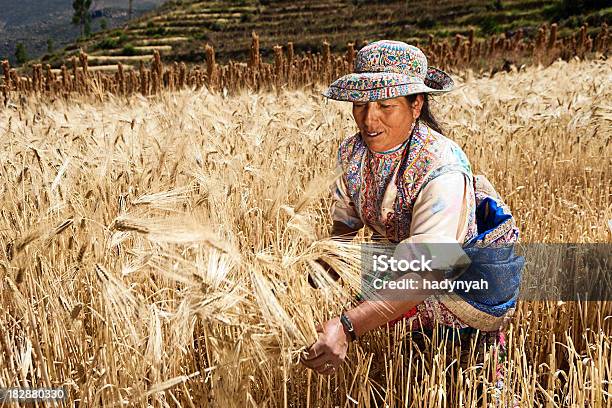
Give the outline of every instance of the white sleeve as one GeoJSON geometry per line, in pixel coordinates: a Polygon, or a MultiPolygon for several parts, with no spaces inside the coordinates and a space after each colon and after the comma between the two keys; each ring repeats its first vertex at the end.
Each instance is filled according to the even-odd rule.
{"type": "Polygon", "coordinates": [[[362,228],[364,224],[359,216],[354,204],[348,193],[348,191],[343,175],[332,185],[332,193],[333,201],[331,211],[332,220],[341,222],[351,228],[357,230],[362,228]]]}
{"type": "Polygon", "coordinates": [[[474,206],[473,191],[472,183],[468,176],[458,172],[444,174],[435,178],[428,183],[419,194],[414,204],[410,232],[410,236],[402,242],[403,246],[397,251],[402,251],[404,257],[410,256],[414,257],[421,253],[427,247],[429,256],[435,253],[434,268],[446,269],[466,262],[466,256],[461,246],[468,229],[469,213],[474,206]],[[445,244],[436,246],[428,244],[445,244]]]}
{"type": "Polygon", "coordinates": [[[410,237],[413,241],[444,242],[452,241],[462,243],[468,228],[468,212],[472,206],[473,188],[469,178],[460,172],[453,172],[444,174],[435,178],[428,183],[419,194],[414,204],[410,229],[410,237]]]}

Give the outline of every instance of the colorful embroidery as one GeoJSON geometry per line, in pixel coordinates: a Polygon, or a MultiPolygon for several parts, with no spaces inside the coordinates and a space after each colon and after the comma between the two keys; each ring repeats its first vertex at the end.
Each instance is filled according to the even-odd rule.
{"type": "MultiPolygon", "coordinates": [[[[347,138],[340,146],[338,160],[344,171],[344,181],[347,187],[347,194],[355,206],[356,211],[363,222],[392,242],[399,242],[409,237],[413,206],[421,190],[436,177],[449,172],[460,172],[472,180],[471,170],[467,159],[456,144],[433,130],[419,120],[410,139],[398,149],[390,153],[374,153],[369,150],[359,134],[347,138]]],[[[475,203],[471,196],[468,203],[469,214],[467,240],[473,237],[476,232],[474,212],[475,203]]]]}
{"type": "Polygon", "coordinates": [[[392,72],[404,74],[410,73],[422,79],[426,76],[427,70],[427,59],[421,50],[414,46],[398,41],[384,40],[371,43],[362,48],[357,55],[355,62],[355,72],[392,72]]]}
{"type": "Polygon", "coordinates": [[[344,76],[333,82],[323,95],[329,98],[344,101],[372,101],[391,98],[425,92],[429,93],[448,92],[454,87],[454,82],[448,74],[436,68],[428,67],[426,55],[418,48],[403,42],[384,40],[371,43],[362,48],[357,54],[355,61],[355,72],[344,76]]]}

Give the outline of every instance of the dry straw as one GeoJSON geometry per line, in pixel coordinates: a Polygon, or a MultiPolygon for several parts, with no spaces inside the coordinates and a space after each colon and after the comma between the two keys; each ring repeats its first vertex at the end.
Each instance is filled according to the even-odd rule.
{"type": "MultiPolygon", "coordinates": [[[[60,99],[43,103],[34,98],[0,112],[0,386],[64,386],[68,392],[67,405],[92,406],[298,406],[481,407],[492,401],[492,355],[454,347],[451,340],[440,337],[418,341],[401,325],[371,333],[352,346],[346,362],[333,377],[320,377],[296,363],[301,352],[316,339],[316,325],[335,315],[358,293],[360,276],[359,243],[327,241],[330,226],[328,185],[334,178],[336,151],[341,140],[355,131],[348,105],[323,101],[317,90],[254,94],[246,91],[227,99],[204,90],[163,93],[156,100],[135,96],[93,103],[89,97],[72,104],[60,99]],[[339,271],[341,282],[333,282],[313,261],[321,256],[339,271]],[[311,273],[322,288],[313,290],[306,281],[311,273]]],[[[448,135],[464,147],[476,172],[486,174],[517,215],[524,242],[609,242],[607,220],[612,219],[610,172],[611,165],[609,61],[571,61],[478,79],[458,78],[458,90],[434,105],[448,135]]],[[[609,406],[612,368],[612,303],[522,303],[510,327],[503,403],[516,399],[522,407],[609,406]]],[[[150,91],[161,78],[146,70],[145,80],[124,85],[150,91]]],[[[75,90],[88,86],[78,74],[68,82],[75,90]]]]}
{"type": "MultiPolygon", "coordinates": [[[[355,45],[348,42],[346,51],[336,55],[332,55],[330,43],[323,41],[320,52],[295,55],[292,43],[288,43],[284,50],[280,45],[265,44],[273,53],[274,59],[267,63],[261,56],[260,37],[253,31],[248,61],[242,62],[230,61],[224,66],[216,62],[214,48],[208,44],[204,45],[205,66],[196,65],[190,67],[176,62],[164,65],[160,53],[163,48],[153,48],[153,54],[126,57],[112,56],[89,56],[81,51],[78,56],[73,56],[70,69],[64,65],[59,69],[53,70],[50,65],[33,64],[31,74],[22,70],[18,72],[5,61],[2,65],[3,75],[0,79],[0,92],[4,106],[14,102],[22,94],[31,94],[68,97],[74,94],[93,95],[100,98],[109,93],[120,95],[138,93],[148,96],[157,94],[164,90],[172,91],[185,88],[203,88],[234,93],[244,89],[252,90],[312,87],[316,83],[328,84],[331,79],[352,71],[355,54],[355,45]],[[138,72],[131,71],[127,76],[123,71],[138,64],[138,72]],[[91,63],[113,64],[95,66],[91,63]]],[[[548,65],[559,58],[568,60],[574,57],[596,59],[605,57],[609,50],[608,26],[605,22],[599,27],[589,28],[586,24],[559,40],[556,24],[540,26],[534,38],[527,38],[520,29],[511,37],[507,38],[505,34],[492,36],[488,39],[477,39],[472,28],[467,37],[457,33],[450,45],[447,40],[437,41],[431,36],[423,49],[430,64],[453,72],[469,68],[481,73],[494,73],[500,70],[518,69],[524,65],[539,64],[548,65]]]]}

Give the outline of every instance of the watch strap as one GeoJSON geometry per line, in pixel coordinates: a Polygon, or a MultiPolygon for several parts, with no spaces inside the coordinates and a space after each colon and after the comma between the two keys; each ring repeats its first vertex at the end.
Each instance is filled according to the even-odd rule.
{"type": "Polygon", "coordinates": [[[340,321],[348,335],[349,335],[351,341],[353,341],[357,340],[357,336],[355,332],[354,327],[351,321],[347,315],[343,311],[340,317],[340,321]]]}

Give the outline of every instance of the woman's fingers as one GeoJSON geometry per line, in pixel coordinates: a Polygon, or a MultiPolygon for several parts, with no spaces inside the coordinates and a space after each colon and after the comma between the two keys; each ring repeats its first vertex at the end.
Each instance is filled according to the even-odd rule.
{"type": "Polygon", "coordinates": [[[301,361],[305,366],[314,370],[321,374],[331,374],[343,361],[346,354],[347,343],[338,318],[328,321],[323,325],[316,327],[319,332],[319,338],[301,358],[301,361]]]}
{"type": "Polygon", "coordinates": [[[316,370],[317,369],[325,364],[330,358],[330,353],[317,341],[311,348],[308,352],[305,357],[302,358],[302,363],[308,367],[316,370]]]}
{"type": "Polygon", "coordinates": [[[307,361],[312,360],[326,353],[327,349],[324,343],[322,343],[319,339],[318,341],[314,343],[306,353],[305,357],[302,359],[307,361]]]}
{"type": "Polygon", "coordinates": [[[342,362],[339,358],[328,350],[322,351],[317,354],[313,351],[314,345],[307,355],[301,359],[302,364],[320,373],[324,370],[328,370],[330,366],[332,367],[336,367],[342,362]]]}
{"type": "Polygon", "coordinates": [[[330,352],[325,352],[315,357],[307,358],[301,360],[302,364],[320,373],[324,370],[328,370],[330,366],[333,367],[338,367],[343,361],[337,356],[330,352]]]}
{"type": "Polygon", "coordinates": [[[324,354],[308,361],[304,363],[309,367],[313,369],[317,370],[322,367],[324,367],[326,364],[330,364],[332,360],[331,356],[328,354],[324,354]]]}
{"type": "Polygon", "coordinates": [[[330,375],[335,373],[336,369],[336,367],[330,363],[327,364],[327,365],[320,370],[316,370],[319,374],[324,375],[330,375]]]}

